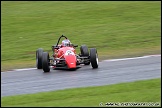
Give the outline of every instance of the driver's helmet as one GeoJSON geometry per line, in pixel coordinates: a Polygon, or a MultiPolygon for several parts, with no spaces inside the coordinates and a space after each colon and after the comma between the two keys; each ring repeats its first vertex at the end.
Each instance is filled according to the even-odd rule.
{"type": "Polygon", "coordinates": [[[71,43],[68,39],[64,39],[66,40],[63,40],[61,45],[64,46],[70,46],[70,42],[71,43]]]}

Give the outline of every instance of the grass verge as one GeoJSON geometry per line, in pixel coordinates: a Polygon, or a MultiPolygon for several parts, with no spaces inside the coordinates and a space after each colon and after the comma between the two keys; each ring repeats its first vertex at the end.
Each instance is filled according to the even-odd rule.
{"type": "MultiPolygon", "coordinates": [[[[56,1],[38,1],[40,2],[32,1],[2,1],[1,4],[1,46],[1,70],[3,71],[18,68],[35,66],[34,59],[35,61],[35,52],[37,48],[42,48],[46,51],[51,51],[51,46],[56,43],[59,36],[63,34],[67,36],[70,39],[72,43],[80,45],[85,44],[90,48],[94,47],[97,48],[100,58],[105,58],[105,59],[121,57],[126,57],[138,55],[151,54],[157,54],[161,53],[161,1],[95,1],[56,1]]],[[[77,49],[77,53],[80,53],[79,49],[77,49]]]]}

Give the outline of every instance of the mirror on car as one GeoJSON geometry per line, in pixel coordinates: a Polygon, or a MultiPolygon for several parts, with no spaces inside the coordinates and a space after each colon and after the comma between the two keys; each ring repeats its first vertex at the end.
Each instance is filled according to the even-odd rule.
{"type": "Polygon", "coordinates": [[[52,49],[59,49],[59,46],[54,45],[53,44],[52,49]]]}
{"type": "Polygon", "coordinates": [[[78,47],[78,45],[74,45],[74,47],[78,47]]]}

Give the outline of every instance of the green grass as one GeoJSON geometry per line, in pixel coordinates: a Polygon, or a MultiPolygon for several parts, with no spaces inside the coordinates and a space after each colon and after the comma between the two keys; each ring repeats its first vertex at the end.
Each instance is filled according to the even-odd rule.
{"type": "MultiPolygon", "coordinates": [[[[67,36],[71,41],[72,43],[80,45],[85,44],[90,48],[93,47],[97,48],[100,60],[105,59],[125,57],[139,56],[149,54],[157,54],[161,53],[161,1],[38,1],[2,1],[1,4],[1,67],[1,71],[15,68],[31,67],[35,67],[35,52],[37,48],[42,48],[46,51],[51,51],[51,46],[56,43],[59,36],[63,34],[67,36]],[[17,65],[21,63],[21,65],[17,65]]],[[[79,47],[77,51],[79,54],[79,47]]]]}
{"type": "Polygon", "coordinates": [[[93,87],[77,88],[61,90],[48,92],[44,92],[33,94],[27,94],[23,95],[11,96],[2,97],[1,100],[1,106],[10,106],[19,107],[17,106],[25,107],[34,106],[38,107],[49,106],[56,106],[63,107],[74,106],[82,106],[80,107],[87,106],[91,106],[98,107],[100,102],[106,103],[107,102],[152,102],[156,103],[157,102],[161,104],[161,78],[157,78],[159,79],[144,80],[127,83],[123,83],[110,85],[93,87]]]}

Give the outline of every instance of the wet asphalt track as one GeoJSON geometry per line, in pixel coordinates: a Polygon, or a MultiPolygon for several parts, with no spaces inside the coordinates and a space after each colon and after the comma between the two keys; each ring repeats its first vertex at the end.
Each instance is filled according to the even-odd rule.
{"type": "Polygon", "coordinates": [[[26,94],[40,92],[56,90],[59,90],[69,88],[83,87],[90,86],[96,86],[112,84],[125,82],[129,82],[138,80],[142,80],[156,78],[161,78],[161,55],[158,56],[152,56],[132,59],[116,60],[111,60],[99,62],[99,68],[97,69],[93,69],[92,70],[91,65],[87,66],[83,66],[83,67],[75,71],[57,70],[53,70],[52,69],[50,73],[45,73],[41,70],[34,69],[30,70],[15,71],[9,72],[1,72],[1,97],[5,96],[22,94],[26,94]]]}

